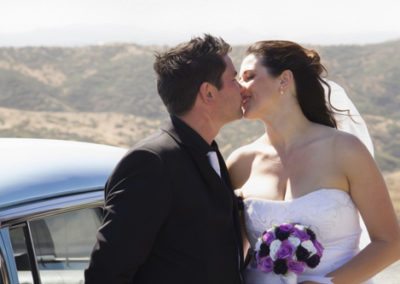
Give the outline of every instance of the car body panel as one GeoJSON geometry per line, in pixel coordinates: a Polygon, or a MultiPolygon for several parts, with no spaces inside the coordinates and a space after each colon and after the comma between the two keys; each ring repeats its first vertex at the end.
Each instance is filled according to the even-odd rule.
{"type": "Polygon", "coordinates": [[[126,152],[123,148],[81,142],[38,139],[4,139],[0,140],[0,211],[18,204],[33,202],[42,199],[48,199],[54,196],[68,195],[103,187],[113,168],[126,152]]]}
{"type": "MultiPolygon", "coordinates": [[[[29,280],[29,272],[17,271],[13,248],[11,244],[10,227],[19,226],[32,220],[84,208],[102,207],[104,200],[104,186],[108,178],[117,164],[126,153],[127,149],[111,146],[83,142],[40,139],[0,138],[0,260],[0,283],[17,283],[23,280],[25,274],[29,280]]],[[[45,270],[42,275],[47,279],[44,283],[50,283],[50,279],[60,278],[60,283],[64,283],[62,276],[74,281],[81,278],[83,271],[57,271],[45,270]]],[[[25,283],[33,283],[29,281],[25,283]]]]}

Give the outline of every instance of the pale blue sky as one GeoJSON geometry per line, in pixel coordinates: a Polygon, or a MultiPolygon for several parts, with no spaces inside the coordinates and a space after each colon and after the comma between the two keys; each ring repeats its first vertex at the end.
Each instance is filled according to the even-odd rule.
{"type": "Polygon", "coordinates": [[[323,44],[371,43],[400,38],[400,0],[282,0],[278,1],[260,0],[253,1],[219,0],[168,0],[52,0],[0,0],[0,46],[12,45],[16,46],[31,45],[71,45],[94,44],[114,42],[133,42],[141,44],[174,44],[188,39],[192,36],[208,32],[222,37],[234,44],[242,43],[246,44],[257,40],[277,38],[294,40],[302,43],[323,44]]]}

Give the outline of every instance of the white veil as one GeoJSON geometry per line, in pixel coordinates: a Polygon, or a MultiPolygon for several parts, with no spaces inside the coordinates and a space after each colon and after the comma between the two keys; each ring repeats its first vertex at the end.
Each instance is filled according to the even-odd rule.
{"type": "MultiPolygon", "coordinates": [[[[334,116],[337,122],[339,130],[347,132],[352,134],[358,137],[365,145],[370,152],[373,157],[374,155],[374,150],[372,140],[370,135],[368,131],[366,123],[353,103],[347,95],[344,89],[336,83],[331,81],[327,81],[331,88],[331,95],[330,100],[332,105],[336,108],[340,110],[349,110],[350,113],[344,112],[341,113],[334,110],[334,116]]],[[[362,218],[360,218],[361,227],[362,231],[360,243],[360,249],[364,248],[370,241],[369,236],[362,218]]],[[[325,90],[327,95],[327,87],[325,90]]]]}
{"type": "Polygon", "coordinates": [[[347,95],[344,89],[336,83],[332,81],[327,81],[331,88],[331,104],[336,108],[340,110],[349,110],[349,113],[345,112],[338,112],[334,110],[334,116],[338,124],[338,129],[352,134],[356,136],[363,142],[370,152],[373,157],[374,155],[374,150],[372,140],[368,131],[366,124],[364,120],[361,116],[359,112],[353,103],[347,95]]]}

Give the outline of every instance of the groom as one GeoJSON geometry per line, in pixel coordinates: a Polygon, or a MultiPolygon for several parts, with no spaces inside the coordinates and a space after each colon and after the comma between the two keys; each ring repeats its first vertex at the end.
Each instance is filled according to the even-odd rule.
{"type": "Polygon", "coordinates": [[[167,127],[136,145],[119,163],[107,183],[106,187],[104,223],[99,230],[89,266],[85,273],[86,284],[152,283],[190,284],[242,284],[240,272],[243,262],[237,203],[231,187],[226,167],[214,139],[222,126],[241,117],[241,87],[235,79],[236,72],[228,53],[231,47],[220,38],[205,35],[191,40],[156,56],[154,67],[158,77],[157,84],[159,94],[171,116],[171,121],[167,127]]]}

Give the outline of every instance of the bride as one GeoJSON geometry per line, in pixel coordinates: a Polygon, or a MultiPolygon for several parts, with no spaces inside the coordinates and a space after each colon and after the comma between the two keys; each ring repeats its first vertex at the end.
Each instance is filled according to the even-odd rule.
{"type": "MultiPolygon", "coordinates": [[[[234,188],[238,188],[244,202],[244,219],[248,243],[254,251],[258,239],[263,232],[275,225],[286,223],[299,223],[310,227],[315,233],[318,240],[325,248],[319,265],[313,269],[306,269],[296,281],[303,283],[363,283],[400,257],[400,232],[395,213],[385,184],[371,154],[372,146],[368,140],[365,145],[353,135],[337,130],[340,121],[335,121],[334,112],[338,112],[337,118],[345,117],[346,113],[334,108],[325,96],[324,88],[330,88],[320,76],[324,70],[317,52],[306,49],[295,43],[286,41],[261,41],[250,46],[241,67],[240,73],[242,89],[244,118],[261,120],[265,125],[265,134],[251,144],[241,147],[232,153],[227,162],[234,188]],[[364,220],[371,242],[360,252],[359,245],[361,230],[359,212],[364,220]]],[[[264,273],[251,263],[245,270],[244,275],[246,284],[277,283],[274,272],[264,273]]]]}

